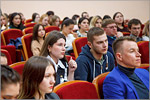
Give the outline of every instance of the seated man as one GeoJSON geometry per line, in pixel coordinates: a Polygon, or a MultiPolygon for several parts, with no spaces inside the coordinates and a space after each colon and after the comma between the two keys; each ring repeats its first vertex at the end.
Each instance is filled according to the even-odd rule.
{"type": "Polygon", "coordinates": [[[1,65],[1,96],[0,98],[3,99],[17,99],[18,93],[19,95],[20,83],[20,77],[16,71],[8,66],[4,65],[1,65]]]}
{"type": "Polygon", "coordinates": [[[92,82],[95,77],[102,73],[110,71],[115,67],[114,60],[114,59],[113,55],[109,52],[107,51],[108,49],[108,40],[106,34],[103,29],[101,29],[97,27],[93,27],[88,31],[87,36],[88,43],[82,48],[82,52],[80,53],[78,58],[76,59],[77,65],[78,66],[75,72],[75,79],[78,80],[83,80],[87,81],[92,82]]]}
{"type": "Polygon", "coordinates": [[[106,33],[107,34],[108,42],[108,51],[112,53],[113,55],[112,45],[113,41],[117,38],[121,36],[122,36],[124,35],[120,32],[117,32],[117,26],[116,22],[112,19],[108,18],[110,19],[106,19],[102,21],[102,27],[106,33]]]}
{"type": "Polygon", "coordinates": [[[136,42],[135,39],[129,36],[124,36],[126,37],[121,37],[115,40],[113,44],[113,49],[118,65],[118,66],[113,69],[106,77],[103,84],[103,89],[104,99],[148,99],[149,97],[149,72],[145,69],[135,68],[138,67],[139,67],[141,63],[141,57],[140,59],[141,54],[137,51],[139,50],[136,42]]]}
{"type": "Polygon", "coordinates": [[[141,26],[142,24],[140,20],[138,19],[131,19],[128,24],[128,28],[130,32],[130,36],[135,38],[136,40],[136,42],[141,41],[143,40],[141,39],[143,38],[139,37],[141,30],[141,26]]]}

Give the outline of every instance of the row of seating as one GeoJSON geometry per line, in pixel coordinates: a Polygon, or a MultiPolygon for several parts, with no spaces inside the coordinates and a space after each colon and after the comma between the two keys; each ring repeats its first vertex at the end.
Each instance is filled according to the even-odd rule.
{"type": "MultiPolygon", "coordinates": [[[[109,73],[110,72],[105,72],[107,73],[103,73],[99,75],[94,79],[92,83],[85,81],[79,80],[69,81],[64,83],[58,84],[60,85],[55,86],[53,92],[55,92],[60,98],[61,99],[104,99],[103,92],[103,82],[105,78],[109,73]]],[[[22,74],[22,70],[23,72],[24,65],[26,61],[22,61],[24,62],[20,62],[12,64],[9,66],[11,67],[17,71],[21,76],[22,74]]],[[[138,68],[143,68],[145,69],[149,68],[149,64],[140,64],[142,65],[138,68]]],[[[67,56],[68,61],[70,58],[70,56],[67,56]]]]}
{"type": "MultiPolygon", "coordinates": [[[[8,29],[1,32],[1,45],[6,45],[10,43],[10,39],[15,39],[22,36],[26,34],[33,33],[33,27],[28,27],[26,28],[22,31],[18,29],[8,29]]],[[[46,34],[47,33],[51,31],[56,30],[60,31],[59,27],[55,26],[49,26],[45,27],[46,34]]]]}
{"type": "MultiPolygon", "coordinates": [[[[28,60],[28,57],[29,59],[32,55],[33,56],[31,49],[32,33],[28,34],[27,34],[21,37],[23,38],[21,38],[23,50],[22,49],[23,54],[22,52],[24,60],[28,60]]],[[[141,41],[137,43],[139,48],[139,52],[140,52],[142,56],[141,57],[141,63],[149,63],[149,42],[147,41],[141,41]]],[[[87,37],[81,37],[76,39],[75,39],[72,44],[73,46],[74,53],[75,55],[75,59],[76,59],[81,51],[81,48],[85,45],[87,44],[87,37]]],[[[17,60],[14,61],[14,56],[11,57],[13,57],[12,59],[13,63],[17,60]]],[[[2,49],[7,47],[5,47],[5,46],[1,46],[2,49]]],[[[9,46],[8,48],[14,48],[14,47],[9,46]]],[[[19,54],[19,49],[18,52],[19,54]]],[[[11,49],[13,50],[15,49],[11,49]]],[[[9,49],[8,50],[9,52],[9,49]]]]}
{"type": "MultiPolygon", "coordinates": [[[[138,43],[137,41],[138,48],[139,46],[139,51],[141,54],[141,63],[149,63],[149,41],[139,41],[138,43]]],[[[75,39],[72,44],[75,56],[76,59],[78,57],[80,52],[81,52],[81,48],[85,45],[87,44],[87,37],[82,37],[75,39]]]]}

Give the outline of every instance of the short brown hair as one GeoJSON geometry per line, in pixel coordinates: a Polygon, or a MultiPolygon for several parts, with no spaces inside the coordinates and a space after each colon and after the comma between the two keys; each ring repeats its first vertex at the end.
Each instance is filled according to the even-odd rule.
{"type": "Polygon", "coordinates": [[[104,34],[104,30],[98,27],[94,27],[90,29],[87,34],[87,40],[92,43],[94,39],[93,37],[96,36],[103,35],[104,34]]]}
{"type": "Polygon", "coordinates": [[[108,18],[110,19],[104,19],[102,22],[102,27],[105,28],[106,28],[108,24],[116,23],[115,24],[117,23],[112,19],[108,18]]]}
{"type": "Polygon", "coordinates": [[[131,41],[136,42],[136,39],[132,37],[128,36],[123,36],[125,37],[120,37],[115,40],[112,45],[112,48],[115,55],[119,49],[120,49],[122,44],[123,44],[123,41],[128,40],[126,41],[131,41]]]}

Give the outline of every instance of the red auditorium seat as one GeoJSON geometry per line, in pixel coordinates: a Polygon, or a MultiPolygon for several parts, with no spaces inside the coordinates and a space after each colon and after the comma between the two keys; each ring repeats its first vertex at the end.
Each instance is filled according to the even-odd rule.
{"type": "Polygon", "coordinates": [[[72,44],[75,57],[76,59],[81,51],[81,48],[87,44],[87,37],[80,37],[76,39],[75,39],[72,44]]]}
{"type": "Polygon", "coordinates": [[[70,81],[62,83],[58,85],[54,88],[54,92],[61,98],[59,99],[99,99],[98,96],[95,86],[91,83],[86,81],[81,81],[73,80],[75,81],[70,81]]]}
{"type": "Polygon", "coordinates": [[[104,99],[103,92],[103,83],[105,79],[105,78],[109,73],[110,72],[107,72],[103,73],[99,75],[94,79],[92,83],[94,84],[99,95],[100,100],[101,99],[104,99]]]}

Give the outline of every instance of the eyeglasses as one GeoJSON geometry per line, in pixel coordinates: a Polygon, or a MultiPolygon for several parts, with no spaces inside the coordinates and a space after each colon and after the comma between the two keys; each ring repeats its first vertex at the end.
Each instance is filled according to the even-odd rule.
{"type": "Polygon", "coordinates": [[[142,28],[140,27],[132,27],[133,30],[139,29],[138,30],[142,28]]]}
{"type": "Polygon", "coordinates": [[[112,28],[117,28],[117,26],[111,26],[109,27],[105,27],[107,28],[114,29],[112,28]]]}

